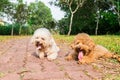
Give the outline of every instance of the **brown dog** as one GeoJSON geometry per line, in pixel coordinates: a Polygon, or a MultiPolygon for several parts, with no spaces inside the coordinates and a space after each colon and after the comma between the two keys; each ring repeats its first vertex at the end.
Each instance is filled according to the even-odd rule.
{"type": "Polygon", "coordinates": [[[104,47],[100,45],[96,45],[93,40],[92,40],[88,34],[84,33],[78,33],[80,34],[76,35],[74,41],[71,46],[74,51],[74,53],[66,55],[68,56],[64,58],[67,60],[70,60],[75,59],[73,60],[78,60],[79,65],[80,64],[91,63],[97,61],[95,60],[102,57],[103,58],[115,58],[119,61],[120,61],[120,57],[119,56],[114,54],[109,51],[104,47]]]}

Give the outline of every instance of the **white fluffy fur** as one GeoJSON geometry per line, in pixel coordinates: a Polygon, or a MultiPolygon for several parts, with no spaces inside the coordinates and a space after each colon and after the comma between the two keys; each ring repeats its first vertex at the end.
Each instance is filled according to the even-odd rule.
{"type": "Polygon", "coordinates": [[[36,44],[38,41],[40,45],[41,44],[45,47],[43,48],[42,48],[39,46],[40,47],[36,46],[36,54],[40,57],[38,58],[43,59],[45,55],[47,55],[47,59],[49,60],[53,60],[57,58],[59,50],[59,48],[56,44],[49,30],[45,28],[40,28],[36,30],[33,35],[31,39],[31,42],[36,45],[36,44]]]}

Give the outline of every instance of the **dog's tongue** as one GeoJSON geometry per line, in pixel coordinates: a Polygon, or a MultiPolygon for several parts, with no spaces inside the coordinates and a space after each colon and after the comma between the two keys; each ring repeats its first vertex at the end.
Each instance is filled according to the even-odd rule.
{"type": "Polygon", "coordinates": [[[83,52],[81,50],[78,55],[78,59],[81,60],[83,57],[83,52]]]}
{"type": "Polygon", "coordinates": [[[41,49],[41,46],[38,46],[37,49],[41,49]]]}

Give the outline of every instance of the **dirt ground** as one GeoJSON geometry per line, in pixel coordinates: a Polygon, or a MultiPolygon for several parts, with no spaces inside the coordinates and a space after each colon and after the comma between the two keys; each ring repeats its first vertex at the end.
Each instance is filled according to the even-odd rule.
{"type": "Polygon", "coordinates": [[[75,61],[66,61],[64,58],[65,55],[69,52],[70,52],[70,48],[69,48],[68,44],[63,42],[57,41],[57,43],[60,48],[60,50],[59,55],[57,59],[53,61],[49,61],[46,59],[41,60],[36,56],[35,55],[35,48],[30,42],[30,37],[25,37],[27,38],[17,39],[12,39],[5,42],[0,42],[0,80],[120,80],[120,64],[111,62],[108,60],[99,60],[95,63],[82,65],[77,64],[77,62],[75,61]]]}

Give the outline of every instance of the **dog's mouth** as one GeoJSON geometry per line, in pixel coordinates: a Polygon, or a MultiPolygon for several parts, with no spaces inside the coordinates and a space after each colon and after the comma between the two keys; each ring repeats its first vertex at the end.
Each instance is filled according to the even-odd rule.
{"type": "Polygon", "coordinates": [[[83,56],[85,55],[85,50],[83,50],[80,48],[76,48],[76,52],[78,53],[78,60],[82,60],[83,56]]]}
{"type": "Polygon", "coordinates": [[[37,43],[35,44],[38,50],[41,50],[43,48],[43,44],[39,42],[35,42],[37,43]]]}

